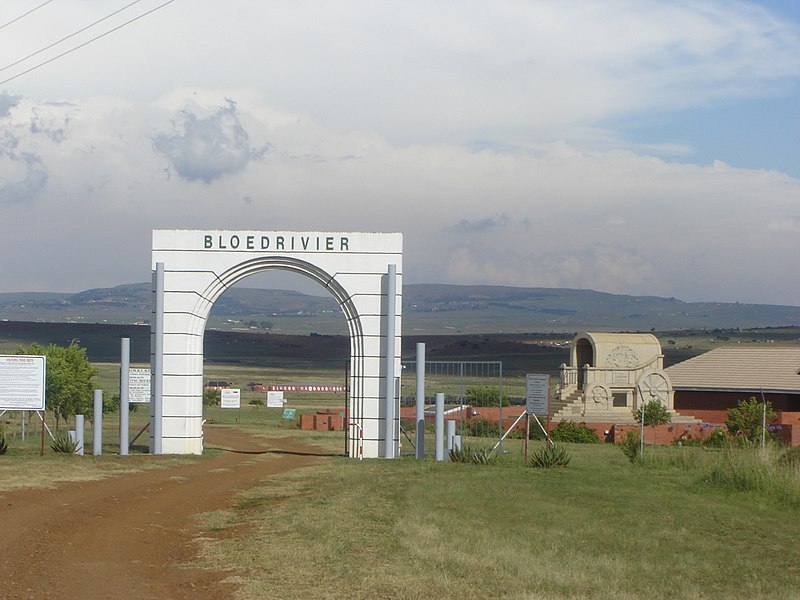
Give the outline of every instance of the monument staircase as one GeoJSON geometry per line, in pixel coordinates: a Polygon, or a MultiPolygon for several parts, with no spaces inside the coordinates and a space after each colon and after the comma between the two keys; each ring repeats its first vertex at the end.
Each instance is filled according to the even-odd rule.
{"type": "MultiPolygon", "coordinates": [[[[590,415],[584,415],[584,400],[582,391],[578,390],[573,390],[562,399],[556,398],[551,401],[551,419],[556,422],[564,420],[591,422],[608,422],[612,423],[620,421],[620,413],[615,411],[592,411],[590,415]]],[[[683,415],[673,410],[671,423],[700,423],[701,420],[689,415],[683,415]]],[[[630,422],[634,421],[632,413],[630,422]]]]}

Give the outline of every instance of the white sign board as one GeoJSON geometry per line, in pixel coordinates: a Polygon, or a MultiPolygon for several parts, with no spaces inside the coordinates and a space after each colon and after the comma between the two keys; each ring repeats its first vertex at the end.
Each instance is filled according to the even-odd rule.
{"type": "Polygon", "coordinates": [[[45,374],[46,356],[19,355],[0,356],[0,410],[45,410],[45,374]]]}
{"type": "Polygon", "coordinates": [[[240,408],[240,389],[222,389],[221,391],[220,408],[240,408]]]}
{"type": "Polygon", "coordinates": [[[149,368],[129,368],[129,403],[149,403],[151,391],[151,373],[149,368]]]}
{"type": "Polygon", "coordinates": [[[526,374],[526,413],[533,414],[546,415],[549,411],[549,400],[550,376],[545,374],[526,374]]]}
{"type": "Polygon", "coordinates": [[[284,398],[283,391],[267,391],[267,408],[283,408],[284,402],[285,402],[284,398]]]}

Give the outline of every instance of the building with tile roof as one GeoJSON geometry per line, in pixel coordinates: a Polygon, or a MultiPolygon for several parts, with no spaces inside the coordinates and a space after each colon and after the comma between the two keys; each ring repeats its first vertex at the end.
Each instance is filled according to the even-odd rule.
{"type": "Polygon", "coordinates": [[[727,417],[727,409],[736,406],[739,401],[752,397],[769,401],[778,415],[778,423],[793,424],[800,428],[800,347],[760,347],[749,346],[718,348],[664,369],[673,387],[675,409],[683,414],[690,414],[709,423],[723,423],[727,417]]]}

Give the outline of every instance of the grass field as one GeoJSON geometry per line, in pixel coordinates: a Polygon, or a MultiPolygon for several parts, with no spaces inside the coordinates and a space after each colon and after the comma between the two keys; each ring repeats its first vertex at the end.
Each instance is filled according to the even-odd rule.
{"type": "Polygon", "coordinates": [[[703,450],[660,448],[658,456],[642,465],[632,465],[613,445],[569,445],[572,461],[568,468],[542,471],[523,466],[518,447],[492,467],[430,462],[332,459],[329,463],[270,480],[243,495],[229,510],[203,516],[204,526],[220,532],[248,523],[245,534],[206,542],[202,565],[231,568],[243,583],[240,599],[286,598],[519,598],[534,599],[588,598],[796,598],[800,571],[800,547],[796,542],[800,529],[800,489],[795,475],[789,497],[777,497],[763,490],[739,491],[710,482],[711,463],[691,457],[703,450]]]}
{"type": "MultiPolygon", "coordinates": [[[[246,383],[345,382],[344,361],[289,358],[277,363],[243,341],[237,347],[223,345],[231,338],[223,337],[214,357],[256,356],[261,366],[206,362],[205,380],[226,380],[242,390],[242,409],[204,408],[204,418],[220,426],[237,427],[268,439],[295,436],[331,454],[325,463],[263,481],[238,497],[228,509],[197,517],[210,534],[203,537],[202,554],[196,565],[226,570],[242,583],[238,598],[324,599],[346,597],[398,599],[603,599],[800,598],[800,476],[796,469],[777,470],[755,451],[716,452],[693,448],[653,448],[642,464],[631,464],[616,447],[605,444],[568,446],[573,459],[566,469],[537,471],[523,464],[519,439],[504,442],[505,453],[494,466],[447,464],[407,459],[354,461],[343,457],[344,433],[301,431],[281,418],[281,411],[251,404],[265,395],[247,391],[246,383]]],[[[0,459],[0,491],[123,475],[131,471],[204,460],[219,451],[209,447],[204,457],[153,457],[146,455],[147,433],[135,444],[130,457],[118,457],[118,413],[104,416],[104,456],[77,458],[47,451],[40,457],[41,437],[34,417],[27,420],[28,438],[21,440],[21,414],[9,412],[0,419],[11,447],[0,459]]],[[[717,346],[739,344],[798,344],[798,328],[767,330],[668,332],[659,335],[669,364],[717,346]]],[[[569,351],[501,355],[502,345],[492,345],[491,356],[468,354],[475,342],[456,339],[443,352],[463,349],[460,360],[504,360],[504,389],[511,397],[524,395],[524,372],[551,372],[569,351]]],[[[343,394],[286,393],[288,405],[303,413],[344,406],[343,394]]],[[[118,393],[118,364],[99,362],[96,384],[108,397],[118,393]]],[[[83,345],[99,345],[110,361],[118,352],[119,332],[110,330],[93,342],[81,333],[83,345]]],[[[148,423],[147,405],[130,414],[131,437],[148,423]]],[[[0,339],[0,352],[11,352],[32,340],[23,336],[0,339]]],[[[74,333],[53,329],[56,343],[69,343],[74,333]]],[[[147,334],[139,332],[139,359],[147,355],[147,334]]],[[[86,451],[91,454],[92,424],[87,414],[86,451]]],[[[429,377],[431,389],[448,385],[445,381],[429,377]]],[[[465,441],[490,447],[494,439],[465,441]]]]}
{"type": "MultiPolygon", "coordinates": [[[[343,452],[343,433],[300,431],[281,419],[281,411],[248,404],[258,395],[243,391],[241,410],[206,407],[204,417],[219,425],[241,428],[268,439],[295,435],[332,455],[325,463],[265,481],[238,497],[229,509],[199,516],[201,525],[212,532],[203,543],[199,566],[228,570],[243,585],[237,598],[315,599],[349,597],[407,599],[604,599],[799,598],[800,576],[800,474],[796,468],[779,474],[762,468],[765,459],[754,450],[725,452],[688,448],[649,448],[644,463],[631,465],[618,448],[606,444],[568,445],[573,460],[566,469],[536,470],[523,464],[519,439],[504,442],[505,453],[495,465],[480,466],[405,459],[355,461],[334,455],[343,452]]],[[[39,428],[30,422],[28,440],[19,440],[19,423],[11,412],[4,417],[11,448],[0,460],[0,490],[52,485],[60,481],[90,479],[186,461],[202,461],[205,457],[148,457],[138,443],[131,457],[117,457],[118,414],[105,415],[103,456],[80,459],[47,453],[39,457],[39,428]]],[[[297,370],[208,365],[205,378],[229,380],[243,387],[248,382],[341,381],[340,369],[297,370]]],[[[287,394],[289,405],[303,412],[342,404],[341,394],[287,394]]],[[[98,364],[98,386],[110,395],[118,391],[118,365],[98,364]]],[[[147,422],[147,406],[130,414],[132,432],[147,422]]],[[[91,452],[91,429],[87,422],[87,452],[91,452]]],[[[493,440],[466,440],[490,446],[493,440]]]]}

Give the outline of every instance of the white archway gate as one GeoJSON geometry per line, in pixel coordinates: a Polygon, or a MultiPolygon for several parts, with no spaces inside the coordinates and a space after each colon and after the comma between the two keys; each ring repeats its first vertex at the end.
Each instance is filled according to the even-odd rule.
{"type": "Polygon", "coordinates": [[[151,402],[151,450],[168,454],[197,454],[202,452],[203,340],[207,317],[215,301],[231,286],[247,276],[270,269],[280,269],[300,273],[322,284],[338,302],[346,318],[350,339],[350,456],[358,456],[358,434],[363,434],[363,454],[367,457],[396,457],[399,444],[399,412],[400,334],[402,295],[402,233],[355,233],[193,230],[154,230],[152,252],[154,303],[151,352],[153,391],[151,402]]]}

